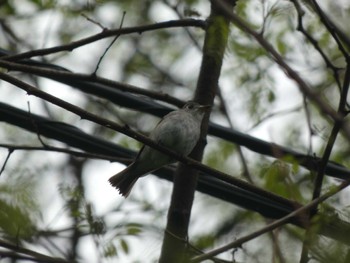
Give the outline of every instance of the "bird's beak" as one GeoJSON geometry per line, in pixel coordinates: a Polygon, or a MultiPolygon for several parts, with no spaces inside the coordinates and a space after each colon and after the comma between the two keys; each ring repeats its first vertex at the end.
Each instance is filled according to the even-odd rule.
{"type": "Polygon", "coordinates": [[[205,111],[209,111],[211,107],[211,105],[200,105],[199,108],[200,110],[205,111]]]}

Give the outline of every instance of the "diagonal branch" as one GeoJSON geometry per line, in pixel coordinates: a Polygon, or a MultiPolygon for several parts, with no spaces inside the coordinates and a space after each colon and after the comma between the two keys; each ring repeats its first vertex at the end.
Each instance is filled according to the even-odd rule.
{"type": "Polygon", "coordinates": [[[261,229],[248,235],[234,241],[222,247],[218,248],[199,256],[192,258],[191,262],[201,262],[206,259],[209,259],[214,256],[224,252],[230,249],[241,246],[242,244],[255,238],[263,234],[273,230],[289,222],[291,218],[295,217],[315,208],[319,204],[323,202],[327,199],[339,192],[345,188],[350,185],[350,179],[341,183],[336,189],[332,189],[327,192],[323,195],[312,201],[308,204],[301,207],[297,209],[291,213],[280,219],[275,221],[261,229]]]}
{"type": "Polygon", "coordinates": [[[315,10],[318,14],[323,24],[324,24],[328,31],[336,42],[340,51],[341,51],[344,56],[345,57],[349,58],[349,54],[343,44],[342,42],[343,40],[349,49],[350,47],[350,43],[348,37],[344,38],[343,35],[344,35],[340,29],[332,22],[331,21],[323,11],[318,4],[316,0],[310,0],[311,5],[315,10]]]}
{"type": "Polygon", "coordinates": [[[21,258],[19,255],[18,257],[17,252],[18,253],[30,256],[30,257],[24,258],[28,260],[30,259],[37,262],[57,263],[69,263],[66,260],[58,258],[47,256],[43,254],[34,251],[20,246],[17,243],[16,245],[4,240],[0,240],[0,247],[1,247],[14,251],[16,254],[15,254],[11,256],[8,254],[7,256],[11,258],[21,258]]]}
{"type": "Polygon", "coordinates": [[[5,169],[6,167],[6,165],[10,157],[14,150],[15,149],[8,148],[8,154],[1,168],[0,173],[0,177],[1,175],[5,169]]]}
{"type": "Polygon", "coordinates": [[[313,46],[315,49],[320,55],[324,61],[326,66],[332,70],[334,78],[340,90],[341,85],[340,83],[338,71],[341,69],[337,67],[336,67],[327,56],[323,50],[321,48],[319,44],[304,27],[303,21],[303,17],[305,13],[302,9],[298,1],[299,0],[291,0],[293,3],[297,12],[298,16],[298,23],[297,30],[299,30],[313,46]]]}

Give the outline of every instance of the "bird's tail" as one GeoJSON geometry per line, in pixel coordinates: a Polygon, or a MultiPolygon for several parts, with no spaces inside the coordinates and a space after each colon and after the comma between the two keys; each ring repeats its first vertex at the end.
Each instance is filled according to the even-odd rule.
{"type": "Polygon", "coordinates": [[[133,166],[131,165],[119,173],[113,176],[109,179],[110,184],[118,190],[120,194],[126,198],[129,194],[133,186],[139,177],[139,175],[132,172],[133,168],[133,166]]]}

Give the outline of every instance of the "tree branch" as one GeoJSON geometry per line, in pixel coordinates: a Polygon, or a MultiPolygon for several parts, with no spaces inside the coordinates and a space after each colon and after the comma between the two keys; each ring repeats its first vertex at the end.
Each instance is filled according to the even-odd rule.
{"type": "Polygon", "coordinates": [[[136,33],[141,34],[145,32],[162,29],[174,28],[191,27],[198,27],[204,29],[206,26],[206,22],[202,20],[190,19],[183,19],[181,20],[175,20],[152,24],[142,26],[119,28],[110,30],[106,29],[99,33],[86,38],[75,41],[68,44],[58,46],[49,48],[33,50],[19,54],[6,56],[2,58],[5,60],[15,61],[38,56],[42,56],[59,52],[66,51],[71,51],[77,48],[94,42],[102,39],[118,35],[123,35],[136,33]]]}
{"type": "MultiPolygon", "coordinates": [[[[0,240],[0,247],[3,247],[11,250],[15,252],[16,254],[7,254],[8,257],[15,258],[22,258],[24,257],[17,254],[17,253],[28,255],[29,257],[24,258],[28,260],[36,261],[37,262],[58,263],[69,263],[69,262],[63,259],[51,257],[34,251],[32,250],[21,247],[16,244],[16,245],[4,240],[0,240]]],[[[0,254],[5,253],[7,252],[0,252],[0,254]]]]}
{"type": "MultiPolygon", "coordinates": [[[[85,152],[77,151],[69,149],[51,146],[50,145],[40,146],[18,145],[10,144],[6,144],[0,143],[0,147],[3,148],[7,148],[9,152],[10,153],[11,153],[18,150],[27,151],[44,151],[69,154],[73,156],[83,158],[98,159],[111,161],[120,162],[124,163],[131,162],[132,158],[122,158],[109,155],[98,154],[85,152]]],[[[1,171],[0,174],[1,176],[1,171]]]]}
{"type": "Polygon", "coordinates": [[[241,238],[234,241],[220,248],[215,249],[202,255],[192,258],[191,262],[201,262],[206,259],[209,259],[214,256],[224,252],[230,249],[241,246],[242,244],[255,238],[263,234],[273,230],[289,222],[291,218],[299,216],[314,208],[319,204],[323,202],[327,199],[339,192],[345,188],[350,185],[350,179],[341,183],[336,189],[332,189],[327,192],[323,195],[312,201],[308,204],[301,207],[284,217],[266,226],[261,229],[241,238]]]}
{"type": "Polygon", "coordinates": [[[301,8],[300,4],[299,4],[298,0],[291,0],[293,3],[297,11],[298,17],[298,23],[297,30],[299,30],[313,46],[315,49],[320,55],[324,61],[326,66],[330,69],[332,70],[334,78],[340,90],[341,85],[340,83],[338,71],[341,69],[337,67],[333,65],[333,64],[322,49],[321,48],[316,40],[308,33],[304,27],[303,22],[303,17],[305,13],[301,8]]]}

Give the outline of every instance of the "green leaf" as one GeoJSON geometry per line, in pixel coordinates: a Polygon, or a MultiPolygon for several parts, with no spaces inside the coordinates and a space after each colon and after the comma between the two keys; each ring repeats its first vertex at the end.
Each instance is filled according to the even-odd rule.
{"type": "Polygon", "coordinates": [[[17,206],[12,206],[1,200],[0,201],[0,233],[10,240],[18,242],[20,240],[28,240],[34,235],[35,231],[35,225],[31,217],[31,215],[17,206]]]}
{"type": "Polygon", "coordinates": [[[271,166],[264,172],[265,186],[266,189],[282,196],[296,200],[302,200],[301,194],[298,186],[292,181],[291,177],[292,173],[291,172],[290,165],[280,160],[273,162],[271,166]]]}
{"type": "Polygon", "coordinates": [[[0,185],[0,232],[7,238],[13,241],[28,240],[36,233],[36,223],[39,216],[39,206],[35,197],[36,183],[31,176],[26,177],[22,176],[23,171],[16,171],[11,178],[11,180],[7,180],[6,183],[0,185]]]}
{"type": "Polygon", "coordinates": [[[103,249],[103,253],[104,257],[113,257],[117,255],[117,250],[113,243],[108,243],[103,249]]]}
{"type": "Polygon", "coordinates": [[[196,240],[195,245],[198,249],[205,249],[211,247],[215,244],[216,238],[214,235],[205,235],[201,236],[196,240]]]}
{"type": "Polygon", "coordinates": [[[141,227],[143,226],[136,224],[129,224],[127,227],[127,234],[132,235],[137,235],[142,232],[142,231],[141,227]]]}
{"type": "Polygon", "coordinates": [[[121,246],[123,251],[127,254],[129,253],[129,247],[127,242],[123,239],[120,240],[120,244],[121,246]]]}

